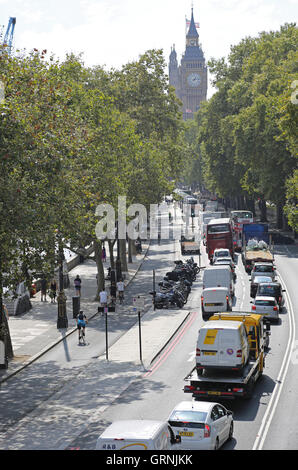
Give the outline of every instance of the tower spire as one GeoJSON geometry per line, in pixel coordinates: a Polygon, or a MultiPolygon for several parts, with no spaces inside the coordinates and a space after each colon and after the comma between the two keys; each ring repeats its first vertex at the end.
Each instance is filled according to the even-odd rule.
{"type": "Polygon", "coordinates": [[[199,36],[199,35],[197,31],[194,19],[193,10],[193,5],[192,3],[191,16],[191,20],[188,32],[186,37],[189,38],[198,38],[199,36]]]}

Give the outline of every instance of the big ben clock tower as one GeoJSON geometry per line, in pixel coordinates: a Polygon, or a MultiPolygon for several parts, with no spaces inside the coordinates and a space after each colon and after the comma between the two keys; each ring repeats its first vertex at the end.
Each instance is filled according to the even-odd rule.
{"type": "Polygon", "coordinates": [[[186,48],[181,60],[181,64],[179,67],[176,57],[176,52],[173,48],[171,52],[169,66],[169,79],[170,85],[174,86],[178,97],[182,102],[182,111],[184,120],[193,119],[195,113],[199,108],[201,102],[206,100],[207,96],[207,68],[205,64],[205,60],[204,55],[199,43],[199,35],[195,24],[192,10],[190,25],[186,37],[186,48]]]}

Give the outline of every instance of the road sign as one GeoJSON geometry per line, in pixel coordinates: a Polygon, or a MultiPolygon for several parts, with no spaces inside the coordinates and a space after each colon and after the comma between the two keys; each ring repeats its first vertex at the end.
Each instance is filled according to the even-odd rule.
{"type": "Polygon", "coordinates": [[[138,297],[133,297],[133,310],[136,311],[144,311],[145,303],[145,299],[143,297],[137,296],[138,297]]]}

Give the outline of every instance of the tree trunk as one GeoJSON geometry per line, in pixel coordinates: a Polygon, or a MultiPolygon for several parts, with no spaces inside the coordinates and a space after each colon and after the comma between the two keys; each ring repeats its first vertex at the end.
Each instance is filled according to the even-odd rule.
{"type": "Polygon", "coordinates": [[[128,263],[132,263],[133,262],[132,259],[132,249],[133,239],[132,241],[129,237],[128,240],[128,263]]]}
{"type": "Polygon", "coordinates": [[[5,352],[6,357],[9,359],[13,358],[14,354],[13,355],[13,350],[11,338],[7,319],[6,315],[4,311],[3,298],[3,288],[2,273],[1,254],[0,256],[0,340],[4,342],[5,352]]]}
{"type": "Polygon", "coordinates": [[[128,272],[127,260],[126,253],[126,240],[124,239],[120,239],[119,242],[120,254],[121,268],[122,272],[128,272]]]}
{"type": "Polygon", "coordinates": [[[245,208],[248,210],[252,211],[254,216],[255,216],[255,206],[254,199],[252,199],[247,196],[245,199],[246,205],[245,203],[245,208]]]}
{"type": "Polygon", "coordinates": [[[267,211],[266,200],[262,198],[261,198],[258,203],[261,214],[261,222],[268,222],[267,217],[267,211]]]}
{"type": "Polygon", "coordinates": [[[113,253],[115,242],[116,244],[116,239],[114,240],[108,240],[109,251],[110,259],[110,263],[111,269],[115,269],[115,265],[114,252],[113,253]]]}
{"type": "Polygon", "coordinates": [[[283,205],[285,204],[279,203],[276,206],[276,214],[277,228],[279,229],[283,229],[284,227],[283,207],[283,205]]]}
{"type": "Polygon", "coordinates": [[[97,267],[97,290],[96,295],[94,300],[99,300],[99,295],[100,291],[104,290],[105,286],[104,269],[102,259],[102,243],[98,240],[93,241],[94,247],[94,254],[97,267]]]}

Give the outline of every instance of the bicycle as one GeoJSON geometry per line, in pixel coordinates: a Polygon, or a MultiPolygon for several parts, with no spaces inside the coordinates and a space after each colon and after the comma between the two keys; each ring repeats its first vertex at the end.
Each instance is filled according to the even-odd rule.
{"type": "Polygon", "coordinates": [[[79,333],[79,344],[86,344],[85,339],[85,327],[88,322],[87,318],[86,317],[83,313],[83,311],[80,311],[80,313],[77,318],[77,326],[79,333]]]}
{"type": "Polygon", "coordinates": [[[86,343],[85,338],[85,334],[84,329],[80,329],[79,332],[79,344],[83,344],[85,345],[86,343]]]}

